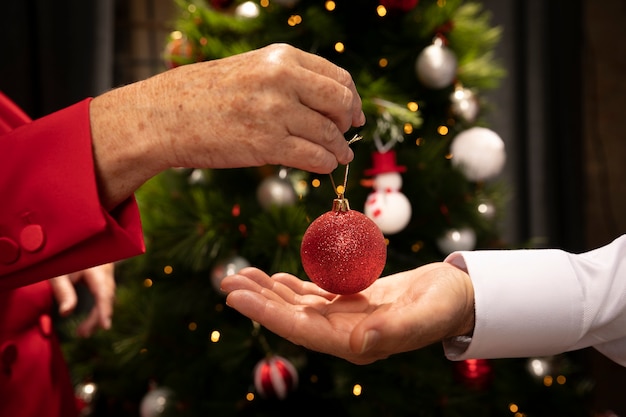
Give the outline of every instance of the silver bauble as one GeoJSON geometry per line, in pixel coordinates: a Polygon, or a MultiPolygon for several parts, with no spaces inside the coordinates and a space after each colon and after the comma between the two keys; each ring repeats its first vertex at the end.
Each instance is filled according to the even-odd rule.
{"type": "Polygon", "coordinates": [[[297,196],[291,183],[288,179],[277,176],[272,176],[264,179],[259,186],[257,190],[257,198],[261,206],[266,210],[273,206],[280,206],[293,205],[297,200],[297,196]]]}
{"type": "Polygon", "coordinates": [[[436,42],[424,49],[419,55],[416,61],[416,74],[421,83],[427,87],[433,89],[442,89],[452,84],[456,76],[457,68],[457,59],[453,52],[440,41],[436,42]]]}
{"type": "Polygon", "coordinates": [[[218,263],[213,269],[211,273],[211,283],[215,290],[223,294],[221,290],[221,283],[223,279],[227,276],[232,275],[238,272],[242,269],[250,266],[250,263],[244,258],[240,256],[236,255],[218,263]]]}
{"type": "Polygon", "coordinates": [[[451,106],[450,107],[452,114],[466,122],[471,123],[475,121],[479,111],[479,103],[473,91],[466,88],[459,87],[454,90],[450,97],[451,106]]]}
{"type": "Polygon", "coordinates": [[[476,233],[470,228],[461,228],[459,229],[450,229],[437,239],[437,245],[441,252],[446,255],[456,251],[466,251],[475,249],[476,239],[476,233]]]}
{"type": "Polygon", "coordinates": [[[143,398],[140,405],[140,417],[158,417],[172,415],[175,408],[174,392],[168,388],[162,387],[158,387],[148,391],[146,395],[143,398]]]}

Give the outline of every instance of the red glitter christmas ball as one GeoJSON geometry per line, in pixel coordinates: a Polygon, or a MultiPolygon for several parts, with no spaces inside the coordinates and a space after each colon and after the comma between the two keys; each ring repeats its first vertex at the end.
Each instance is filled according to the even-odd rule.
{"type": "Polygon", "coordinates": [[[385,265],[387,252],[384,236],[376,224],[366,216],[358,211],[350,210],[346,199],[335,199],[332,210],[319,217],[310,224],[303,237],[301,248],[301,258],[304,269],[311,281],[327,291],[337,294],[353,294],[363,290],[371,285],[380,275],[385,265]]]}

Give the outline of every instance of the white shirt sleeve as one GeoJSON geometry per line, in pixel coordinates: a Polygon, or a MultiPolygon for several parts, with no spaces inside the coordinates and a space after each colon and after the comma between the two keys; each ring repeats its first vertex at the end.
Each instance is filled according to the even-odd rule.
{"type": "Polygon", "coordinates": [[[583,254],[571,254],[560,250],[550,249],[456,252],[448,256],[445,261],[467,271],[473,283],[475,295],[475,328],[471,338],[449,340],[444,342],[445,355],[450,359],[524,357],[551,355],[592,346],[619,364],[626,366],[626,234],[606,246],[583,254]]]}

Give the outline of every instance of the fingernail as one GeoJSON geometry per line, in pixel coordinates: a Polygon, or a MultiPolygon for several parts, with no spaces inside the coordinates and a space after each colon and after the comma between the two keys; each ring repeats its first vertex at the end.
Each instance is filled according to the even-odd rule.
{"type": "Polygon", "coordinates": [[[365,115],[363,111],[361,111],[360,119],[361,123],[361,125],[359,126],[361,126],[365,125],[366,121],[366,119],[365,115]]]}
{"type": "Polygon", "coordinates": [[[365,333],[363,344],[362,346],[361,353],[363,353],[369,350],[378,343],[380,336],[379,332],[375,330],[370,330],[365,333]]]}

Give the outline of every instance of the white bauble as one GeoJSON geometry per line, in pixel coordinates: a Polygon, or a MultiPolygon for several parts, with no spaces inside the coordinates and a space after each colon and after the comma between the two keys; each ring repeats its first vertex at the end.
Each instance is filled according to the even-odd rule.
{"type": "Polygon", "coordinates": [[[235,11],[235,15],[239,17],[246,18],[255,18],[259,16],[260,12],[259,7],[255,2],[251,1],[246,1],[236,7],[235,11]]]}
{"type": "Polygon", "coordinates": [[[466,251],[475,249],[476,239],[475,232],[470,228],[462,228],[460,229],[452,229],[448,230],[441,236],[437,240],[437,245],[441,252],[446,255],[456,251],[466,251]]]}
{"type": "Polygon", "coordinates": [[[404,229],[408,224],[410,220],[412,212],[412,207],[407,197],[402,193],[397,191],[391,192],[386,191],[375,191],[369,195],[365,203],[364,210],[364,214],[374,222],[384,234],[392,234],[397,233],[404,229]]]}
{"type": "Polygon", "coordinates": [[[271,176],[264,179],[259,186],[257,190],[257,198],[261,206],[266,210],[273,206],[280,206],[293,205],[297,200],[297,196],[291,183],[288,179],[277,176],[271,176]]]}
{"type": "Polygon", "coordinates": [[[395,172],[389,172],[376,175],[373,180],[373,189],[381,191],[397,191],[401,189],[403,181],[402,177],[399,173],[395,172]]]}
{"type": "Polygon", "coordinates": [[[416,73],[418,78],[426,87],[434,89],[442,89],[452,84],[456,76],[457,70],[457,59],[453,52],[439,41],[425,48],[419,55],[416,61],[416,73]]]}
{"type": "Polygon", "coordinates": [[[506,155],[504,143],[498,134],[491,130],[483,127],[473,127],[458,134],[453,140],[451,146],[452,160],[452,164],[463,172],[470,181],[483,181],[491,178],[500,173],[506,160],[506,155]]]}

